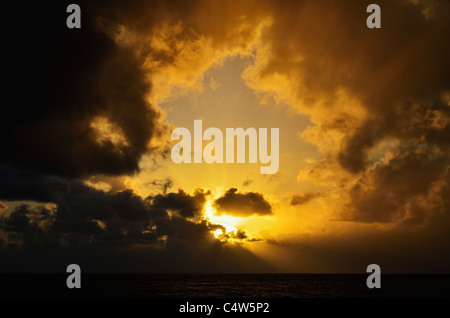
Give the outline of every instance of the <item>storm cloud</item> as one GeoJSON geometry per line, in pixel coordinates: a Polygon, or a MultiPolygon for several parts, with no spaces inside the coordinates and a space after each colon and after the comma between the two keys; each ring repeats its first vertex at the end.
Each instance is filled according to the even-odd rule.
{"type": "MultiPolygon", "coordinates": [[[[419,244],[422,237],[427,244],[420,251],[428,250],[433,244],[445,246],[430,255],[438,260],[448,241],[450,138],[450,41],[450,3],[443,1],[377,1],[382,10],[382,29],[371,30],[366,27],[366,7],[371,1],[202,1],[129,1],[126,5],[118,1],[79,1],[82,12],[82,28],[76,31],[65,27],[67,1],[50,6],[42,3],[5,5],[4,64],[5,91],[0,126],[0,199],[6,203],[0,203],[0,253],[2,270],[29,270],[34,264],[44,270],[54,269],[75,257],[92,269],[132,270],[182,270],[184,263],[189,270],[267,268],[263,262],[241,246],[229,246],[214,238],[212,231],[225,228],[203,219],[201,214],[209,194],[208,190],[169,192],[173,179],[150,181],[149,185],[161,192],[144,198],[124,185],[104,191],[88,186],[85,181],[99,175],[114,177],[138,173],[140,160],[147,154],[161,152],[156,143],[166,138],[167,128],[157,103],[189,87],[194,87],[206,71],[228,57],[244,54],[252,59],[241,77],[262,101],[268,98],[310,118],[310,126],[301,132],[301,137],[316,146],[322,157],[299,172],[298,181],[307,181],[328,189],[322,197],[331,221],[378,226],[402,232],[376,232],[389,247],[391,238],[398,238],[397,250],[413,242],[419,244]],[[28,206],[15,201],[34,201],[28,206]],[[412,233],[419,233],[417,240],[411,237],[412,233]]],[[[275,212],[268,199],[261,192],[242,192],[232,187],[212,203],[218,214],[243,217],[271,215],[275,212]]],[[[335,258],[330,264],[357,254],[367,247],[349,243],[351,235],[334,244],[335,237],[319,239],[315,245],[302,235],[294,246],[310,246],[313,251],[326,249],[335,258]]],[[[312,191],[291,197],[293,207],[305,205],[316,197],[312,191]]],[[[229,239],[252,240],[247,233],[236,231],[229,239]]],[[[386,255],[397,261],[393,247],[386,255]]],[[[441,268],[448,269],[448,256],[441,268]]],[[[376,247],[378,243],[368,238],[371,246],[376,247]]],[[[249,179],[242,185],[253,186],[249,179]]]]}
{"type": "Polygon", "coordinates": [[[311,117],[312,124],[303,131],[302,137],[317,146],[324,157],[299,173],[298,181],[308,180],[334,189],[329,193],[341,199],[334,208],[334,219],[367,223],[412,224],[425,224],[431,214],[441,211],[450,212],[450,207],[443,204],[442,185],[446,183],[449,165],[450,115],[449,111],[450,89],[450,45],[448,40],[450,5],[443,1],[381,1],[377,3],[382,9],[382,28],[375,30],[368,29],[365,24],[366,15],[361,14],[370,2],[334,1],[293,1],[279,5],[273,3],[273,24],[267,31],[268,54],[259,54],[260,62],[249,68],[245,76],[250,86],[262,94],[284,101],[294,109],[311,117]]]}
{"type": "MultiPolygon", "coordinates": [[[[36,204],[32,206],[25,204],[18,205],[9,213],[0,217],[0,230],[6,235],[0,254],[3,260],[0,266],[0,271],[52,271],[69,260],[71,255],[91,271],[109,271],[113,269],[124,271],[168,270],[203,271],[214,263],[213,268],[218,271],[235,271],[244,266],[242,262],[246,259],[257,269],[267,266],[262,261],[238,245],[225,247],[228,240],[243,241],[249,238],[243,230],[239,230],[235,233],[227,233],[223,226],[200,217],[209,192],[198,189],[192,196],[182,190],[175,193],[159,194],[145,199],[133,193],[131,189],[107,192],[90,187],[79,181],[66,182],[66,190],[58,193],[55,203],[36,204]],[[232,256],[236,252],[244,258],[232,263],[216,263],[215,259],[232,256]],[[211,232],[221,228],[224,234],[218,241],[211,232]],[[202,256],[203,260],[192,261],[192,255],[202,256]],[[114,262],[110,267],[104,262],[114,262]]],[[[46,185],[36,178],[36,184],[46,185]]],[[[30,185],[30,179],[25,186],[30,185]]]]}
{"type": "Polygon", "coordinates": [[[148,103],[146,97],[151,89],[151,83],[131,49],[118,45],[98,28],[96,10],[91,2],[84,2],[80,4],[83,9],[83,27],[78,30],[65,27],[65,10],[68,4],[61,2],[53,6],[32,3],[27,11],[12,6],[9,11],[10,17],[22,21],[23,27],[8,35],[4,43],[8,48],[7,53],[14,63],[6,63],[7,84],[5,97],[7,116],[2,116],[0,124],[0,139],[3,149],[8,149],[2,155],[1,163],[28,169],[34,169],[51,174],[73,177],[87,176],[97,173],[116,175],[137,171],[140,158],[148,150],[151,139],[159,134],[162,128],[159,123],[159,112],[148,103]],[[118,135],[122,139],[121,143],[114,142],[118,135]]]}

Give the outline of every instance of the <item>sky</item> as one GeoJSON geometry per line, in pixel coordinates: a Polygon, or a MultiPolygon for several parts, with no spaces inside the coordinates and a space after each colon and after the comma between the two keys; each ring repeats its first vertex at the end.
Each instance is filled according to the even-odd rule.
{"type": "Polygon", "coordinates": [[[274,272],[339,273],[365,272],[367,264],[379,264],[383,272],[404,273],[450,273],[450,41],[450,3],[437,0],[376,1],[381,9],[381,29],[368,29],[366,7],[374,1],[248,0],[134,1],[80,1],[81,29],[66,28],[68,1],[50,5],[33,3],[25,13],[18,5],[8,5],[6,23],[10,26],[3,39],[6,55],[3,76],[7,79],[0,123],[0,272],[60,272],[73,262],[88,272],[274,272]],[[260,174],[261,163],[173,163],[171,132],[180,126],[194,132],[194,120],[202,120],[203,128],[217,127],[225,134],[226,128],[279,128],[279,170],[273,174],[260,174]]]}

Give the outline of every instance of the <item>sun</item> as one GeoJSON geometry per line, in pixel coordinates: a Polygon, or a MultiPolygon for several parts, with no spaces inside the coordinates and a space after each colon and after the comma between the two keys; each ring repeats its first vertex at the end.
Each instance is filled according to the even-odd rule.
{"type": "Polygon", "coordinates": [[[212,223],[221,225],[225,228],[225,232],[220,229],[213,231],[214,236],[217,238],[225,234],[233,233],[236,234],[237,232],[237,226],[241,222],[241,218],[225,215],[216,215],[216,210],[214,209],[212,204],[213,200],[208,200],[205,205],[205,209],[204,218],[212,223]]]}

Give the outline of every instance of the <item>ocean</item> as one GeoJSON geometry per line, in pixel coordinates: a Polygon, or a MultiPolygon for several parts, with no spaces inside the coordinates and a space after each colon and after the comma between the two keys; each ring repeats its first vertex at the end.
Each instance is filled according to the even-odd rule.
{"type": "Polygon", "coordinates": [[[81,274],[81,289],[69,289],[66,285],[66,279],[69,274],[8,274],[2,273],[0,277],[0,297],[76,297],[99,298],[160,298],[164,299],[217,298],[250,299],[276,298],[285,299],[289,298],[302,299],[333,298],[450,298],[450,275],[426,274],[382,274],[381,279],[381,289],[369,289],[366,285],[366,279],[368,275],[362,274],[81,274]]]}

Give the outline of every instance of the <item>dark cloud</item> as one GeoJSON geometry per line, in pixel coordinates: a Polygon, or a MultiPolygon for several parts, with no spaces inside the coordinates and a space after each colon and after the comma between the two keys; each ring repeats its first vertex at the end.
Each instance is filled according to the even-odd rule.
{"type": "Polygon", "coordinates": [[[306,192],[308,193],[300,194],[296,194],[291,197],[290,205],[303,205],[309,203],[310,201],[318,196],[318,194],[310,193],[312,192],[306,192]]]}
{"type": "Polygon", "coordinates": [[[5,225],[7,226],[5,228],[8,232],[8,229],[17,229],[21,231],[22,229],[27,227],[29,225],[29,221],[27,215],[29,213],[27,208],[26,206],[22,206],[13,212],[12,212],[7,220],[5,225]]]}
{"type": "Polygon", "coordinates": [[[447,38],[450,28],[450,4],[445,1],[380,1],[382,25],[381,29],[373,30],[367,28],[365,23],[368,1],[306,1],[271,2],[273,22],[264,38],[270,45],[269,59],[259,71],[256,79],[249,79],[253,87],[264,92],[264,80],[284,76],[293,86],[276,88],[283,94],[288,94],[293,101],[292,106],[309,115],[321,136],[314,141],[323,152],[329,165],[319,163],[311,167],[310,174],[331,176],[328,184],[338,185],[335,192],[340,198],[336,213],[341,214],[346,221],[412,224],[424,224],[436,210],[450,212],[450,206],[445,205],[438,185],[444,183],[449,164],[450,112],[448,97],[450,90],[450,43],[447,38]]]}
{"type": "MultiPolygon", "coordinates": [[[[392,109],[383,123],[375,120],[362,126],[362,130],[370,126],[373,132],[366,135],[373,141],[372,135],[378,138],[390,138],[397,142],[400,146],[391,146],[389,160],[374,162],[370,162],[369,150],[375,147],[373,143],[362,142],[362,138],[352,138],[357,150],[351,152],[347,145],[345,160],[340,162],[352,172],[364,171],[358,181],[349,191],[345,206],[338,208],[344,219],[362,222],[376,222],[387,223],[400,221],[404,224],[420,224],[425,222],[431,214],[439,210],[450,211],[450,205],[441,204],[442,198],[441,191],[437,188],[440,184],[444,184],[450,162],[449,150],[450,130],[450,108],[441,101],[434,101],[427,105],[406,103],[392,109]],[[365,155],[361,157],[358,151],[364,148],[365,155]],[[371,163],[370,170],[364,167],[371,163]],[[365,158],[362,164],[360,158],[365,158]],[[365,147],[360,146],[361,142],[365,147]]],[[[359,131],[362,137],[363,131],[359,131]]]]}
{"type": "MultiPolygon", "coordinates": [[[[436,97],[444,90],[448,89],[448,68],[450,64],[447,58],[450,49],[450,45],[446,39],[449,26],[448,17],[450,6],[445,0],[437,2],[434,16],[427,19],[420,8],[411,1],[378,1],[382,11],[382,28],[377,30],[367,29],[365,21],[367,16],[366,11],[369,1],[356,2],[347,0],[338,2],[327,0],[319,3],[312,1],[289,1],[287,5],[276,2],[270,3],[273,7],[274,25],[268,31],[268,39],[273,46],[269,62],[262,71],[265,76],[273,72],[292,72],[296,78],[303,78],[296,91],[301,100],[310,99],[311,107],[320,107],[315,101],[324,98],[335,98],[339,88],[345,88],[361,98],[368,111],[375,116],[388,112],[395,103],[406,99],[423,100],[436,97]],[[277,41],[281,35],[285,35],[285,41],[277,41]],[[295,56],[302,56],[300,60],[295,56]]],[[[330,107],[335,103],[331,103],[323,107],[330,107]]]]}
{"type": "Polygon", "coordinates": [[[152,201],[152,205],[156,208],[164,208],[173,211],[177,212],[180,216],[185,217],[191,217],[198,216],[202,211],[204,205],[206,201],[206,196],[210,194],[210,191],[205,191],[201,189],[196,189],[193,196],[191,196],[185,192],[180,188],[177,193],[160,194],[147,198],[152,201]]]}
{"type": "Polygon", "coordinates": [[[144,185],[149,186],[150,186],[155,188],[163,192],[163,194],[166,194],[168,189],[169,189],[173,186],[173,182],[171,179],[167,178],[168,179],[158,180],[154,180],[149,182],[144,185]]]}
{"type": "Polygon", "coordinates": [[[214,205],[216,209],[218,214],[226,214],[236,216],[267,215],[272,214],[272,207],[270,203],[264,198],[262,194],[254,192],[239,193],[236,188],[230,188],[220,197],[214,200],[214,205]]]}
{"type": "MultiPolygon", "coordinates": [[[[2,239],[0,271],[52,271],[59,265],[70,260],[71,255],[90,268],[95,271],[107,270],[106,262],[115,263],[114,268],[126,271],[153,269],[162,271],[169,268],[187,271],[198,271],[206,267],[192,259],[182,251],[189,251],[194,255],[200,255],[210,262],[215,258],[222,258],[224,253],[231,257],[236,251],[214,245],[225,245],[229,240],[240,241],[247,239],[247,235],[240,229],[235,233],[227,233],[219,239],[215,238],[211,231],[224,227],[201,218],[204,205],[210,192],[198,188],[192,195],[181,189],[174,193],[158,194],[144,199],[129,189],[103,191],[86,185],[83,181],[33,172],[19,171],[15,169],[3,167],[1,171],[3,176],[0,183],[0,197],[9,201],[21,200],[34,201],[33,206],[21,204],[0,216],[0,232],[2,239]],[[182,255],[189,258],[183,261],[182,255]],[[39,202],[47,204],[35,204],[39,202]]],[[[244,257],[257,267],[266,266],[252,255],[241,251],[244,257]]],[[[215,263],[214,268],[218,270],[237,270],[235,265],[215,263]]]]}
{"type": "Polygon", "coordinates": [[[0,250],[0,255],[5,261],[0,264],[0,271],[50,271],[69,260],[71,255],[93,271],[109,271],[104,262],[115,263],[112,267],[123,271],[175,269],[185,271],[200,271],[208,267],[218,271],[236,270],[253,266],[257,269],[267,266],[249,252],[244,252],[237,244],[229,248],[221,246],[231,240],[235,242],[244,241],[249,238],[244,231],[227,232],[224,226],[199,218],[209,192],[199,189],[191,195],[180,189],[177,193],[160,194],[143,199],[135,194],[130,189],[106,192],[89,187],[80,182],[68,183],[66,192],[60,192],[55,204],[48,206],[38,205],[34,207],[27,205],[19,205],[10,213],[0,217],[0,230],[7,238],[0,250]],[[254,265],[242,263],[243,259],[237,260],[235,264],[217,263],[213,259],[223,259],[224,255],[231,258],[236,252],[254,265]],[[221,228],[224,234],[217,240],[211,232],[221,228]],[[208,265],[202,264],[200,259],[196,262],[191,255],[201,256],[208,265]],[[190,217],[198,217],[191,221],[190,217]]]}
{"type": "MultiPolygon", "coordinates": [[[[39,264],[44,270],[58,256],[62,262],[78,256],[96,268],[126,268],[132,259],[144,260],[141,269],[179,269],[183,264],[200,269],[230,265],[229,259],[238,256],[252,264],[260,264],[248,251],[226,247],[210,234],[218,226],[198,219],[207,194],[204,190],[191,195],[183,191],[168,193],[170,182],[156,181],[151,185],[163,192],[144,199],[124,187],[105,192],[88,187],[82,180],[93,175],[119,176],[136,172],[141,156],[153,149],[149,142],[163,133],[158,111],[148,103],[148,94],[155,91],[150,80],[152,69],[141,68],[147,58],[159,65],[176,65],[184,47],[191,48],[190,43],[209,43],[215,49],[247,48],[254,34],[260,32],[264,53],[256,51],[257,65],[253,79],[246,78],[247,84],[258,91],[281,89],[281,96],[288,95],[294,107],[311,116],[325,138],[337,133],[341,138],[329,149],[321,139],[317,143],[327,158],[309,171],[326,175],[339,186],[335,193],[339,198],[335,216],[337,220],[410,226],[429,225],[430,229],[421,236],[427,244],[419,250],[428,250],[433,242],[445,246],[432,254],[435,260],[445,247],[449,210],[449,169],[450,111],[448,105],[450,86],[450,44],[448,40],[450,4],[444,1],[377,1],[382,9],[382,29],[370,30],[365,25],[367,1],[269,1],[224,1],[214,5],[209,1],[130,1],[125,5],[118,1],[78,2],[82,9],[82,30],[70,30],[65,27],[66,1],[51,6],[41,3],[27,4],[27,11],[19,4],[4,4],[4,51],[4,99],[0,127],[0,199],[52,202],[56,208],[21,206],[1,216],[1,230],[8,240],[1,239],[2,268],[19,269],[26,264],[39,264]],[[155,27],[181,26],[181,31],[170,36],[164,49],[151,47],[149,39],[155,27]],[[125,28],[131,34],[126,40],[140,39],[140,44],[122,45],[113,39],[125,28]],[[271,21],[263,29],[255,30],[262,21],[271,21]]],[[[234,187],[214,202],[218,212],[239,216],[272,214],[271,204],[258,192],[239,193],[234,187]]],[[[348,260],[366,247],[344,242],[352,251],[332,243],[326,251],[342,261],[341,251],[347,251],[348,260]]],[[[291,200],[293,204],[306,203],[311,199],[305,194],[291,200]]],[[[398,248],[408,245],[409,240],[400,235],[398,248]]],[[[389,246],[394,235],[385,239],[383,246],[389,246]]],[[[388,254],[395,261],[396,250],[392,248],[388,254]]],[[[246,233],[238,232],[235,238],[245,239],[246,233]]]]}
{"type": "Polygon", "coordinates": [[[0,198],[13,201],[24,200],[32,200],[40,202],[54,202],[59,198],[60,194],[69,191],[69,181],[62,178],[37,172],[25,170],[19,170],[13,167],[0,166],[0,173],[2,177],[0,180],[0,198]]]}
{"type": "Polygon", "coordinates": [[[419,151],[415,149],[406,149],[390,160],[388,164],[381,163],[362,176],[354,186],[348,192],[349,196],[344,205],[339,207],[339,211],[342,215],[343,219],[369,223],[375,222],[384,223],[399,222],[413,224],[420,224],[427,220],[431,213],[435,213],[443,209],[448,211],[449,206],[442,205],[442,193],[443,179],[448,173],[448,158],[430,155],[426,149],[419,151]]]}
{"type": "Polygon", "coordinates": [[[255,238],[250,238],[246,240],[249,242],[257,242],[266,241],[262,238],[258,237],[253,237],[255,238]]]}
{"type": "MultiPolygon", "coordinates": [[[[192,196],[180,189],[178,193],[159,194],[155,196],[144,199],[137,195],[130,189],[106,192],[92,188],[79,181],[54,178],[52,183],[45,183],[46,179],[39,179],[39,176],[34,176],[34,180],[21,178],[17,180],[25,180],[22,190],[19,185],[14,189],[23,195],[22,200],[36,200],[41,198],[40,193],[51,192],[53,197],[43,197],[50,200],[43,201],[57,204],[56,212],[52,215],[48,214],[50,225],[50,230],[56,233],[95,234],[99,240],[112,240],[116,241],[129,238],[144,240],[149,237],[153,239],[170,234],[170,226],[178,227],[189,226],[189,222],[185,222],[177,219],[199,215],[203,208],[208,192],[199,189],[192,196]],[[165,229],[162,233],[159,229],[148,237],[149,229],[158,223],[165,229]],[[65,188],[61,192],[54,191],[54,184],[65,184],[65,188]],[[37,189],[39,184],[41,186],[37,195],[27,189],[37,189]],[[177,216],[169,217],[169,212],[178,212],[177,216]]],[[[18,222],[28,223],[29,216],[33,214],[26,205],[21,205],[6,218],[6,225],[18,222]]],[[[10,200],[14,198],[7,197],[3,191],[2,197],[10,200]]]]}
{"type": "Polygon", "coordinates": [[[370,151],[380,142],[389,138],[394,138],[400,142],[403,146],[412,144],[423,149],[427,148],[430,152],[438,149],[444,151],[440,156],[445,157],[449,148],[450,124],[450,111],[447,103],[436,99],[425,104],[421,103],[404,102],[393,106],[388,112],[387,110],[385,117],[377,118],[372,118],[364,122],[346,142],[345,147],[338,155],[339,162],[343,168],[353,173],[357,173],[366,170],[367,166],[373,163],[370,159],[370,151]]]}
{"type": "Polygon", "coordinates": [[[2,211],[7,209],[7,207],[4,203],[0,202],[0,212],[2,212],[2,211]]]}
{"type": "MultiPolygon", "coordinates": [[[[180,35],[187,41],[199,39],[202,32],[217,35],[215,46],[221,46],[224,39],[232,45],[246,46],[247,42],[235,37],[226,24],[212,29],[209,23],[201,23],[190,15],[209,16],[205,10],[197,11],[197,3],[154,1],[132,1],[125,6],[120,1],[78,1],[82,11],[82,29],[66,28],[66,7],[70,2],[64,1],[54,5],[30,4],[25,11],[19,5],[9,4],[4,8],[9,14],[5,21],[21,21],[14,31],[6,34],[4,40],[7,57],[3,74],[6,79],[4,115],[0,117],[0,143],[4,151],[0,159],[0,198],[10,201],[31,200],[34,206],[20,205],[0,216],[1,251],[1,270],[51,270],[76,258],[98,271],[114,268],[126,271],[138,268],[142,271],[153,270],[204,271],[213,269],[233,271],[254,266],[261,268],[266,265],[240,246],[224,247],[228,239],[244,241],[248,237],[242,230],[227,234],[219,241],[211,232],[219,226],[200,218],[209,191],[199,189],[191,195],[181,189],[175,193],[168,193],[172,180],[154,180],[149,185],[162,192],[143,199],[116,178],[139,171],[140,157],[157,149],[151,144],[152,138],[164,138],[165,127],[160,121],[160,112],[148,103],[148,96],[152,91],[151,70],[142,66],[149,58],[160,65],[175,64],[180,49],[172,42],[167,50],[151,48],[149,38],[156,27],[174,25],[183,19],[187,30],[180,35]],[[87,186],[84,180],[94,183],[104,180],[114,183],[107,192],[87,186]],[[116,39],[124,29],[131,32],[126,44],[116,39]],[[140,40],[138,44],[128,40],[134,36],[140,40]],[[231,263],[224,260],[239,258],[231,263]],[[47,203],[35,207],[33,203],[47,203]]],[[[235,14],[219,12],[224,21],[235,14]]],[[[167,148],[160,155],[167,156],[167,148]]]]}
{"type": "Polygon", "coordinates": [[[68,29],[65,25],[67,1],[52,5],[32,4],[26,12],[17,7],[9,9],[10,17],[21,21],[22,27],[9,34],[5,40],[6,51],[12,62],[6,64],[7,84],[5,96],[7,116],[2,116],[0,126],[0,142],[7,151],[2,155],[1,162],[27,169],[36,169],[54,174],[79,177],[97,173],[115,175],[137,171],[140,158],[147,150],[147,146],[151,138],[159,133],[159,114],[147,101],[146,96],[150,91],[151,85],[132,49],[120,46],[99,29],[96,22],[101,6],[88,1],[79,3],[82,9],[82,29],[68,29]],[[100,142],[92,123],[98,117],[104,118],[114,132],[121,134],[126,142],[118,146],[107,138],[100,142]]]}

